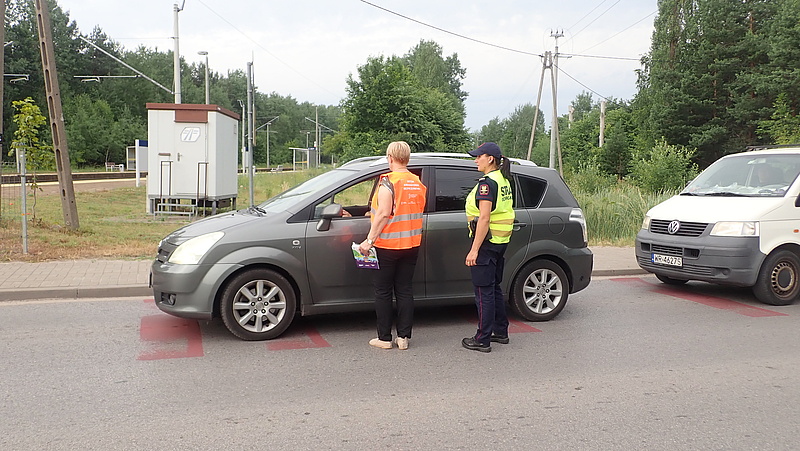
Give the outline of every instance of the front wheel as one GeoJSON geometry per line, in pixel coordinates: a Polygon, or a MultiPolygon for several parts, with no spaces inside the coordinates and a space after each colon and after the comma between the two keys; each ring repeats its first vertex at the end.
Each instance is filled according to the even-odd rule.
{"type": "Polygon", "coordinates": [[[800,291],[800,258],[793,252],[786,250],[780,250],[769,255],[765,260],[760,270],[756,283],[752,288],[754,294],[762,303],[779,306],[792,304],[797,298],[800,291]]]}
{"type": "Polygon", "coordinates": [[[273,339],[282,334],[292,322],[296,309],[296,303],[295,294],[290,283],[281,275],[273,271],[265,269],[250,269],[234,277],[226,286],[222,294],[221,315],[224,323],[231,333],[240,339],[251,341],[273,339]]]}
{"type": "Polygon", "coordinates": [[[511,307],[518,314],[529,321],[547,321],[557,316],[564,309],[569,293],[569,282],[563,269],[557,264],[549,260],[536,260],[527,264],[517,275],[512,286],[511,307]]]}

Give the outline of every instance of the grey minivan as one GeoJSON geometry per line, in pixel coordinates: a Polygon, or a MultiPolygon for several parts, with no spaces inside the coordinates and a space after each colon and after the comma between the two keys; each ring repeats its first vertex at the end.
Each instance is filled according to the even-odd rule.
{"type": "MultiPolygon", "coordinates": [[[[286,330],[297,313],[304,315],[373,309],[373,296],[370,270],[357,268],[350,245],[361,242],[370,228],[369,207],[380,174],[389,171],[384,157],[359,158],[315,177],[249,209],[216,215],[184,226],[163,239],[152,267],[151,281],[157,306],[164,312],[184,318],[209,319],[220,317],[231,333],[244,340],[262,340],[276,338],[286,330]]],[[[587,246],[587,231],[582,211],[558,172],[523,160],[513,160],[512,168],[516,221],[507,252],[503,287],[513,311],[529,321],[547,321],[561,313],[570,295],[589,286],[594,258],[587,246]]],[[[470,246],[464,209],[465,198],[482,174],[466,154],[412,154],[408,167],[428,188],[423,238],[413,283],[416,307],[473,302],[473,288],[464,258],[470,246]]]]}

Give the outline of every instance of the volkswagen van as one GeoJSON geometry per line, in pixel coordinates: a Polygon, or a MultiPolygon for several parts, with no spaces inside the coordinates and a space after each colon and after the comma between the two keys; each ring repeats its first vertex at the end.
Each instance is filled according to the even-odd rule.
{"type": "Polygon", "coordinates": [[[770,305],[788,305],[797,300],[800,286],[800,146],[760,149],[724,156],[703,171],[678,194],[647,211],[636,240],[635,251],[638,265],[666,284],[682,284],[692,280],[751,288],[757,299],[770,305]]]}

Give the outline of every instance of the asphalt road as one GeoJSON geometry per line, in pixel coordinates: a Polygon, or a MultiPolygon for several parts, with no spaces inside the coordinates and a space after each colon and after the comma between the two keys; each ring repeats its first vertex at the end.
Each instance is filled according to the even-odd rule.
{"type": "Polygon", "coordinates": [[[180,320],[159,312],[150,299],[127,299],[0,303],[0,449],[370,449],[401,449],[696,450],[701,449],[782,450],[797,449],[800,359],[800,306],[774,307],[759,304],[748,291],[697,283],[674,289],[649,277],[594,280],[588,289],[573,296],[561,316],[548,323],[529,323],[513,319],[510,345],[496,344],[489,355],[460,348],[460,339],[475,332],[473,308],[418,309],[409,351],[372,349],[366,343],[374,334],[374,320],[370,313],[298,318],[284,337],[268,342],[243,342],[231,336],[222,324],[180,320]]]}

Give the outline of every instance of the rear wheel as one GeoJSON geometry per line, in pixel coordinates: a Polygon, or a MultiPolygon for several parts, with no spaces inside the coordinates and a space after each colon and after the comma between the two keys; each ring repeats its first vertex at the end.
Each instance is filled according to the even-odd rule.
{"type": "Polygon", "coordinates": [[[563,309],[567,301],[569,293],[569,282],[563,269],[557,264],[549,260],[536,260],[527,264],[517,275],[512,286],[511,307],[518,314],[529,321],[547,321],[558,315],[563,309]]]}
{"type": "Polygon", "coordinates": [[[760,270],[756,285],[752,287],[753,293],[761,302],[772,305],[790,305],[797,299],[800,292],[800,258],[793,252],[786,250],[780,250],[769,255],[765,260],[760,270]]]}
{"type": "Polygon", "coordinates": [[[222,295],[221,315],[224,323],[231,333],[242,340],[255,341],[275,338],[282,334],[292,322],[296,309],[295,293],[287,279],[273,271],[265,269],[250,269],[238,275],[227,284],[222,295]]]}
{"type": "Polygon", "coordinates": [[[681,279],[677,279],[662,275],[658,274],[656,274],[657,279],[666,284],[671,285],[681,285],[685,284],[689,281],[687,280],[681,279]]]}

